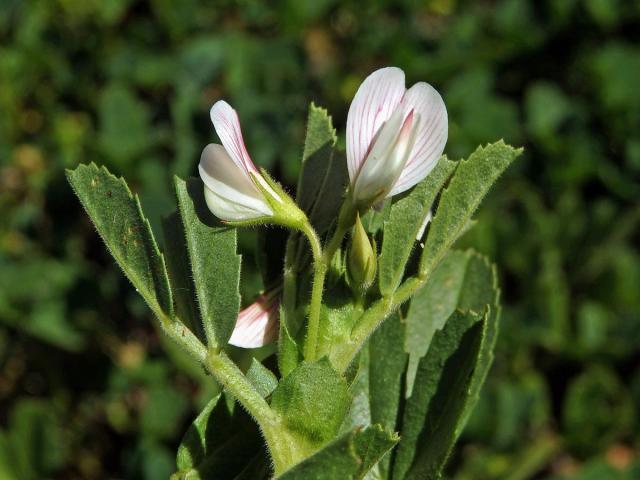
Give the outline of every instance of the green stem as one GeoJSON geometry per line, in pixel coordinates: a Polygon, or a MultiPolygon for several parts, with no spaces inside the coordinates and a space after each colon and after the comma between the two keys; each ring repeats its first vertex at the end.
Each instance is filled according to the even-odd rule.
{"type": "Polygon", "coordinates": [[[265,400],[257,391],[233,361],[223,352],[210,351],[207,356],[206,367],[213,374],[217,381],[223,385],[227,391],[233,395],[257,422],[266,441],[276,474],[280,473],[289,468],[296,458],[294,445],[294,441],[282,424],[281,419],[277,413],[273,411],[265,400]]]}
{"type": "Polygon", "coordinates": [[[175,319],[170,319],[158,308],[153,311],[159,319],[161,328],[165,334],[180,346],[198,362],[204,364],[206,360],[207,350],[205,346],[187,326],[182,321],[175,319]]]}
{"type": "Polygon", "coordinates": [[[270,407],[233,361],[223,352],[209,351],[206,358],[205,366],[221,385],[239,401],[242,405],[263,429],[268,428],[278,422],[278,416],[270,407]]]}
{"type": "Polygon", "coordinates": [[[321,304],[327,267],[324,261],[321,244],[315,231],[308,221],[303,227],[302,231],[308,239],[311,247],[313,257],[314,269],[313,280],[310,304],[307,331],[307,337],[304,350],[304,356],[307,361],[314,361],[316,356],[319,329],[321,304]]]}
{"type": "Polygon", "coordinates": [[[427,276],[420,275],[415,277],[411,277],[406,280],[401,285],[393,294],[383,297],[372,304],[364,313],[360,318],[352,330],[349,346],[339,357],[335,358],[335,367],[340,372],[344,372],[348,367],[369,337],[386,318],[397,309],[427,282],[427,276]]]}
{"type": "Polygon", "coordinates": [[[283,277],[283,305],[286,316],[289,319],[291,314],[292,316],[295,305],[297,287],[296,282],[296,268],[294,260],[297,234],[292,233],[287,241],[283,277]]]}
{"type": "Polygon", "coordinates": [[[322,253],[317,236],[311,225],[307,225],[303,232],[309,239],[314,257],[314,273],[308,323],[307,338],[304,351],[304,356],[307,361],[312,361],[316,359],[318,348],[318,338],[320,318],[320,312],[326,274],[336,252],[340,246],[346,233],[355,222],[356,210],[351,200],[347,198],[340,212],[336,229],[322,253]]]}
{"type": "Polygon", "coordinates": [[[212,349],[208,350],[202,342],[180,320],[168,318],[164,314],[158,315],[164,332],[203,365],[215,378],[218,382],[228,390],[261,425],[267,423],[274,423],[277,417],[266,402],[231,359],[224,353],[212,349]]]}
{"type": "Polygon", "coordinates": [[[262,431],[270,453],[276,475],[281,473],[300,460],[300,454],[296,448],[296,441],[283,426],[280,417],[268,404],[233,361],[223,352],[207,348],[179,319],[171,319],[158,308],[154,310],[160,320],[163,331],[203,365],[226,390],[235,397],[238,401],[256,421],[262,431]]]}

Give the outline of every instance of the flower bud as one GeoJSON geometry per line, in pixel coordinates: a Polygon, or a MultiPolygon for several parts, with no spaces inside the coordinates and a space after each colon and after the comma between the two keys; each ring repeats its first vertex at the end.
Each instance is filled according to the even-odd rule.
{"type": "Polygon", "coordinates": [[[279,289],[260,295],[256,301],[241,311],[239,313],[235,327],[229,340],[229,344],[244,348],[257,348],[268,344],[272,342],[277,338],[279,321],[279,289]]]}
{"type": "Polygon", "coordinates": [[[306,220],[305,215],[283,189],[264,172],[258,170],[251,159],[245,146],[237,113],[230,105],[223,101],[219,101],[211,108],[211,120],[222,144],[208,144],[203,151],[199,166],[199,172],[204,184],[204,194],[208,208],[220,219],[233,225],[252,225],[264,223],[272,223],[298,229],[306,220]]]}
{"type": "Polygon", "coordinates": [[[375,248],[369,239],[360,219],[359,215],[357,215],[355,224],[353,229],[351,243],[348,252],[348,267],[349,275],[355,287],[362,291],[366,291],[371,286],[375,279],[377,266],[377,256],[375,248]]]}

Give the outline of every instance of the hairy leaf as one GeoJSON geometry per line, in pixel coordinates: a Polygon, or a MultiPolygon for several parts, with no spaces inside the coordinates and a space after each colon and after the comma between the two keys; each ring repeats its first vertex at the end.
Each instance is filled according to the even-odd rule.
{"type": "Polygon", "coordinates": [[[237,409],[230,410],[226,402],[220,401],[223,394],[219,394],[212,398],[188,429],[178,449],[176,461],[178,471],[171,479],[190,480],[203,480],[211,478],[232,478],[246,469],[248,460],[256,456],[266,458],[266,454],[262,450],[261,446],[262,440],[258,429],[244,411],[237,409]]]}
{"type": "Polygon", "coordinates": [[[436,332],[426,354],[420,362],[412,395],[407,401],[402,421],[402,438],[396,453],[393,478],[432,479],[438,478],[457,437],[458,427],[461,422],[471,395],[470,389],[478,362],[486,328],[486,319],[474,312],[464,313],[456,311],[448,320],[443,330],[436,332]]]}
{"type": "Polygon", "coordinates": [[[323,358],[319,361],[312,363],[303,362],[285,378],[280,383],[273,393],[271,405],[276,412],[280,413],[288,430],[303,438],[310,444],[320,445],[327,442],[337,433],[350,405],[351,401],[346,382],[332,367],[327,358],[323,358]]]}
{"type": "Polygon", "coordinates": [[[181,220],[177,211],[162,219],[162,224],[165,242],[165,253],[171,287],[173,294],[177,316],[182,321],[203,340],[204,334],[197,305],[197,300],[190,269],[190,263],[181,220]]]}
{"type": "Polygon", "coordinates": [[[506,145],[503,140],[477,149],[468,159],[460,161],[455,173],[449,184],[442,194],[429,230],[420,262],[420,272],[429,272],[435,268],[466,226],[488,190],[501,174],[522,151],[506,145]]]}
{"type": "Polygon", "coordinates": [[[287,471],[278,478],[284,480],[306,480],[363,479],[381,457],[397,443],[398,438],[394,433],[387,431],[377,425],[362,429],[356,428],[340,437],[312,456],[287,471]]]}
{"type": "Polygon", "coordinates": [[[252,358],[251,364],[246,373],[246,377],[253,385],[262,397],[267,397],[274,391],[278,384],[278,381],[275,375],[261,363],[254,358],[252,358]]]}
{"type": "Polygon", "coordinates": [[[142,211],[138,197],[132,194],[124,180],[113,175],[104,167],[99,168],[93,163],[89,165],[80,165],[74,170],[67,170],[67,178],[109,250],[126,275],[157,316],[173,317],[173,302],[164,259],[156,243],[149,223],[142,211]]]}
{"type": "Polygon", "coordinates": [[[300,206],[308,215],[311,222],[319,234],[324,233],[335,219],[342,203],[345,190],[348,180],[346,161],[343,157],[334,155],[334,149],[337,139],[331,118],[325,109],[318,107],[312,103],[310,107],[307,122],[307,129],[303,154],[303,160],[296,200],[300,206]]]}
{"type": "Polygon", "coordinates": [[[379,262],[379,280],[380,290],[383,295],[389,295],[396,290],[402,279],[405,268],[423,221],[427,216],[438,193],[456,167],[456,163],[449,160],[443,155],[433,171],[407,194],[394,201],[389,217],[384,224],[383,242],[379,262]]]}
{"type": "Polygon", "coordinates": [[[207,208],[205,203],[202,183],[197,179],[193,178],[186,182],[175,176],[175,185],[178,204],[186,239],[196,293],[205,332],[209,346],[220,348],[226,345],[235,325],[240,304],[239,286],[241,257],[236,253],[237,234],[234,228],[219,225],[207,208]]]}
{"type": "Polygon", "coordinates": [[[407,391],[410,395],[418,363],[426,353],[435,332],[443,327],[450,315],[457,309],[483,312],[487,304],[492,306],[492,314],[489,320],[487,333],[490,337],[490,350],[494,344],[498,311],[497,307],[498,299],[497,278],[494,266],[490,264],[486,258],[470,250],[468,251],[450,251],[430,276],[425,286],[418,291],[412,299],[406,317],[407,332],[405,348],[409,355],[409,364],[407,372],[407,391]]]}
{"type": "MultiPolygon", "coordinates": [[[[369,370],[368,374],[369,386],[369,399],[372,424],[379,424],[388,431],[398,431],[398,414],[402,397],[408,356],[404,351],[405,326],[398,313],[386,319],[369,340],[369,370]]],[[[383,479],[388,477],[390,463],[390,457],[386,456],[380,461],[379,466],[383,479]]]]}
{"type": "Polygon", "coordinates": [[[278,341],[278,367],[282,378],[286,377],[295,369],[300,362],[301,358],[301,353],[298,345],[289,332],[285,320],[285,313],[281,304],[280,311],[280,327],[278,341]]]}
{"type": "Polygon", "coordinates": [[[188,470],[194,468],[203,460],[211,446],[212,440],[215,440],[215,430],[220,427],[214,424],[214,417],[212,414],[222,394],[218,394],[211,399],[202,411],[193,422],[185,434],[178,448],[176,462],[178,470],[188,470]]]}

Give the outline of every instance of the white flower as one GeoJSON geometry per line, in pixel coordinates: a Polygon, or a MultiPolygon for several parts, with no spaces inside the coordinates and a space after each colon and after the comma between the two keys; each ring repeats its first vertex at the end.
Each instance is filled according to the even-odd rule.
{"type": "Polygon", "coordinates": [[[279,314],[278,290],[262,295],[253,303],[240,312],[234,329],[230,338],[229,343],[232,345],[244,348],[255,348],[260,347],[272,342],[278,336],[279,314]]]}
{"type": "Polygon", "coordinates": [[[374,72],[366,78],[359,88],[350,106],[347,121],[347,160],[353,198],[357,204],[371,204],[407,190],[425,178],[435,166],[444,149],[448,133],[447,111],[442,98],[435,89],[425,82],[419,82],[406,90],[404,73],[400,68],[388,67],[374,72]]]}
{"type": "Polygon", "coordinates": [[[199,173],[205,185],[205,200],[210,210],[220,219],[235,222],[252,220],[273,216],[274,212],[271,206],[273,201],[282,202],[281,198],[268,184],[253,163],[245,147],[237,113],[226,101],[218,101],[212,107],[210,113],[212,123],[223,145],[210,144],[205,147],[201,155],[199,173]]]}

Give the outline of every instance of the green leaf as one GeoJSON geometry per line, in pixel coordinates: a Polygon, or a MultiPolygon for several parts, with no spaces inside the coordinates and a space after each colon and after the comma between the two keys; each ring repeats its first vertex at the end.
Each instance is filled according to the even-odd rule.
{"type": "Polygon", "coordinates": [[[369,360],[369,350],[365,348],[360,351],[357,359],[351,364],[356,373],[349,387],[350,394],[353,400],[348,413],[341,427],[340,433],[350,432],[353,428],[371,425],[371,419],[369,376],[370,371],[369,360]]]}
{"type": "Polygon", "coordinates": [[[236,253],[237,235],[236,229],[219,225],[206,207],[202,184],[199,179],[192,178],[187,182],[175,177],[176,192],[180,214],[186,238],[195,288],[208,345],[215,348],[221,348],[226,345],[235,325],[240,305],[239,285],[241,257],[236,253]]]}
{"type": "Polygon", "coordinates": [[[317,232],[321,234],[325,232],[336,218],[342,203],[348,179],[346,160],[343,156],[334,156],[334,149],[337,139],[331,118],[325,109],[316,106],[312,103],[309,109],[302,167],[297,190],[296,202],[308,215],[310,220],[317,232]]]}
{"type": "MultiPolygon", "coordinates": [[[[261,438],[257,427],[241,409],[235,409],[232,414],[226,404],[220,401],[222,394],[213,397],[194,421],[186,433],[178,449],[176,460],[178,471],[172,478],[191,480],[214,478],[232,478],[247,466],[247,461],[260,450],[261,438]]],[[[263,452],[262,456],[267,458],[263,452]]]]}
{"type": "Polygon", "coordinates": [[[436,332],[425,356],[420,362],[412,396],[407,400],[402,422],[402,438],[397,450],[394,465],[394,478],[419,479],[438,479],[457,437],[458,431],[471,396],[470,389],[478,362],[486,329],[486,319],[474,312],[464,313],[456,311],[448,320],[443,330],[436,332]]]}
{"type": "Polygon", "coordinates": [[[280,374],[283,378],[289,375],[299,364],[301,359],[301,353],[296,342],[291,335],[287,327],[284,310],[281,304],[280,311],[280,328],[278,340],[278,366],[280,374]]]}
{"type": "Polygon", "coordinates": [[[385,430],[378,425],[363,428],[356,428],[334,441],[310,457],[284,473],[278,478],[282,480],[310,480],[363,479],[366,475],[376,464],[397,442],[399,438],[393,433],[385,430]]]}
{"type": "Polygon", "coordinates": [[[75,170],[67,170],[67,178],[109,250],[126,275],[157,316],[164,318],[173,316],[172,296],[164,260],[156,243],[148,221],[143,214],[138,197],[133,195],[123,179],[114,177],[105,167],[99,168],[94,164],[78,166],[75,170]]]}
{"type": "Polygon", "coordinates": [[[491,186],[496,181],[500,175],[522,151],[506,145],[503,140],[477,149],[468,159],[460,161],[455,173],[449,184],[442,194],[428,233],[420,263],[420,271],[427,273],[435,268],[471,219],[472,215],[491,186]]]}
{"type": "Polygon", "coordinates": [[[211,399],[202,411],[193,422],[185,434],[178,448],[176,462],[177,466],[179,470],[187,470],[195,467],[202,461],[206,454],[210,438],[215,438],[214,433],[216,427],[213,423],[214,416],[212,414],[222,394],[218,394],[211,399]]]}
{"type": "MultiPolygon", "coordinates": [[[[369,370],[368,374],[369,384],[369,399],[372,424],[378,424],[388,431],[397,431],[398,414],[404,389],[405,370],[407,365],[407,355],[404,351],[405,325],[401,320],[400,315],[396,313],[384,321],[371,337],[369,341],[369,370]]],[[[383,478],[388,478],[390,463],[390,457],[386,456],[378,463],[383,478]]]]}
{"type": "Polygon", "coordinates": [[[272,395],[271,407],[282,416],[284,424],[288,430],[298,436],[309,445],[314,445],[318,447],[331,439],[339,429],[349,407],[351,400],[346,382],[332,367],[329,361],[326,357],[314,363],[303,362],[285,378],[280,383],[272,395]]]}
{"type": "Polygon", "coordinates": [[[444,155],[430,174],[407,194],[394,201],[391,210],[389,218],[385,221],[382,247],[379,262],[379,280],[380,290],[383,295],[390,295],[396,290],[402,279],[406,264],[413,248],[422,223],[429,212],[437,195],[456,167],[456,163],[449,160],[444,155]]]}
{"type": "MultiPolygon", "coordinates": [[[[407,371],[407,394],[410,396],[418,363],[426,353],[435,332],[441,329],[452,313],[457,309],[483,312],[487,304],[492,306],[487,332],[488,338],[487,348],[492,349],[497,328],[498,300],[497,276],[494,266],[483,256],[470,251],[450,251],[430,276],[426,284],[412,298],[405,321],[407,326],[407,331],[405,348],[409,355],[409,365],[407,371]]],[[[488,357],[492,354],[487,352],[488,357]]]]}
{"type": "Polygon", "coordinates": [[[332,361],[338,357],[344,346],[348,343],[353,325],[358,316],[352,293],[344,283],[338,283],[331,288],[327,288],[324,295],[324,301],[321,306],[320,313],[319,338],[323,339],[318,346],[318,356],[322,356],[326,355],[332,361]]]}
{"type": "Polygon", "coordinates": [[[251,364],[246,373],[247,378],[261,395],[266,398],[274,391],[278,384],[278,380],[272,372],[261,363],[254,358],[252,358],[251,364]]]}
{"type": "Polygon", "coordinates": [[[179,213],[177,211],[162,219],[162,224],[164,236],[164,245],[170,283],[175,303],[176,314],[180,320],[199,336],[199,338],[204,339],[204,334],[198,310],[195,288],[191,274],[189,257],[179,213]]]}

